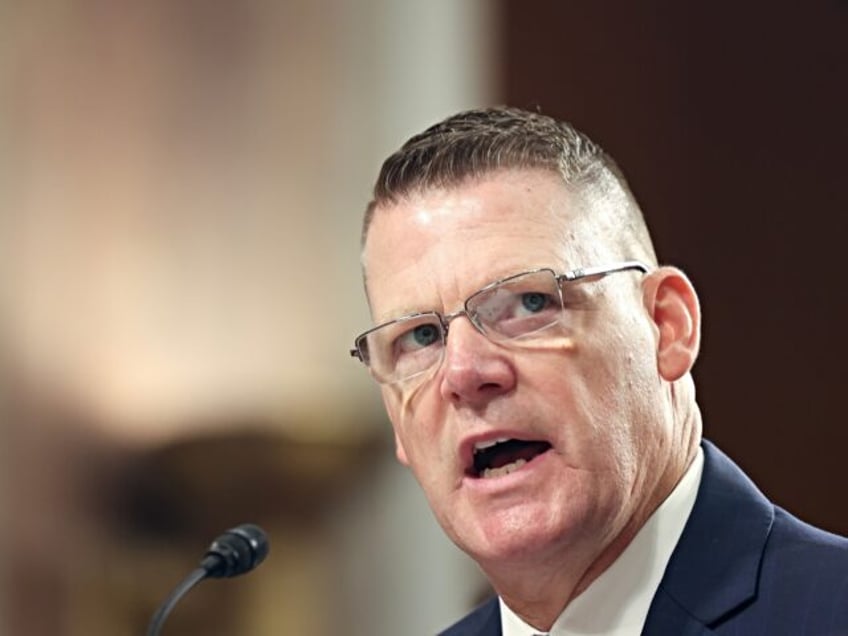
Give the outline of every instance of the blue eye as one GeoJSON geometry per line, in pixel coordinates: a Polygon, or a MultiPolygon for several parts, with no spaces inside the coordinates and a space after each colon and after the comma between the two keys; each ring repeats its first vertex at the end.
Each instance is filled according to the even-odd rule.
{"type": "Polygon", "coordinates": [[[440,331],[435,324],[424,324],[414,328],[411,333],[416,344],[422,347],[428,346],[440,339],[440,331]]]}
{"type": "Polygon", "coordinates": [[[403,333],[395,340],[398,353],[406,353],[415,352],[427,348],[434,344],[441,342],[441,329],[439,325],[435,323],[424,323],[416,326],[403,333]]]}
{"type": "Polygon", "coordinates": [[[540,292],[529,292],[521,294],[521,304],[524,309],[532,313],[537,313],[545,309],[549,303],[549,299],[548,295],[540,292]]]}

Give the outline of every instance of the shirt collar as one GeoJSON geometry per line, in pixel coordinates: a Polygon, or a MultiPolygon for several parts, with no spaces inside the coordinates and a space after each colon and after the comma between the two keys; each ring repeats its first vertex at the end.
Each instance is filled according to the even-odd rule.
{"type": "MultiPolygon", "coordinates": [[[[697,455],[678,484],[647,521],[613,564],[608,568],[565,608],[547,634],[551,636],[632,636],[641,634],[650,606],[668,563],[694,505],[703,469],[703,450],[699,447],[697,455]]],[[[541,633],[526,623],[500,599],[501,620],[503,636],[534,636],[541,633]]]]}

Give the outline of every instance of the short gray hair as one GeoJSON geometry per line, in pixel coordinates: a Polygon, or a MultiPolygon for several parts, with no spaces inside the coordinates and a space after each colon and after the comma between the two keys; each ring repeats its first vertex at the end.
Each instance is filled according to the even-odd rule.
{"type": "Polygon", "coordinates": [[[361,240],[363,247],[376,209],[393,205],[406,196],[431,188],[449,188],[471,179],[502,169],[543,169],[560,174],[566,184],[576,191],[591,185],[597,185],[604,191],[611,182],[619,188],[628,202],[627,224],[635,231],[639,242],[653,251],[643,217],[622,173],[613,159],[596,143],[569,123],[539,113],[512,107],[501,106],[463,111],[447,118],[412,137],[383,163],[364,217],[361,240]]]}

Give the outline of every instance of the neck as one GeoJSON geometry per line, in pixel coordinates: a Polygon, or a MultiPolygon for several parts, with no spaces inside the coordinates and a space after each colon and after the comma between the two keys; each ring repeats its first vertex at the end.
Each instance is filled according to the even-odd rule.
{"type": "Polygon", "coordinates": [[[540,631],[549,631],[556,619],[571,601],[578,595],[582,576],[573,576],[580,568],[567,566],[556,560],[557,567],[550,568],[550,564],[541,564],[537,567],[529,566],[517,568],[513,565],[507,567],[504,576],[485,568],[487,575],[494,588],[505,604],[528,624],[540,631]]]}

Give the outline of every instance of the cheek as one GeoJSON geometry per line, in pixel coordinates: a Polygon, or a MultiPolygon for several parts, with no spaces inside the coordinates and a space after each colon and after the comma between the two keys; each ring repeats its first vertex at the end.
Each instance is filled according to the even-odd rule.
{"type": "Polygon", "coordinates": [[[555,406],[560,409],[564,433],[585,461],[605,471],[628,471],[636,463],[645,427],[654,426],[648,405],[652,403],[651,365],[644,354],[644,347],[621,335],[607,333],[603,341],[585,340],[575,347],[565,362],[561,359],[557,369],[548,372],[553,379],[542,390],[546,395],[558,395],[555,406]]]}
{"type": "Polygon", "coordinates": [[[382,392],[384,405],[394,430],[399,459],[403,463],[409,465],[414,469],[420,464],[426,464],[427,459],[417,459],[422,455],[436,448],[434,427],[438,422],[437,412],[428,406],[431,402],[426,397],[426,385],[421,385],[410,391],[403,391],[399,387],[383,385],[382,392]]]}
{"type": "Polygon", "coordinates": [[[633,473],[661,443],[664,432],[664,416],[659,406],[663,401],[661,380],[658,374],[655,357],[651,351],[649,341],[638,339],[639,331],[630,331],[627,338],[618,338],[615,342],[615,351],[608,351],[596,367],[603,376],[597,380],[606,390],[599,390],[598,408],[608,419],[597,423],[605,428],[603,436],[618,464],[625,473],[633,473]]]}

